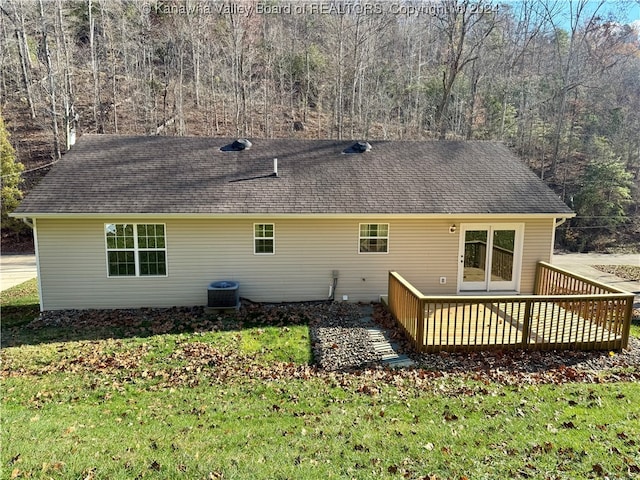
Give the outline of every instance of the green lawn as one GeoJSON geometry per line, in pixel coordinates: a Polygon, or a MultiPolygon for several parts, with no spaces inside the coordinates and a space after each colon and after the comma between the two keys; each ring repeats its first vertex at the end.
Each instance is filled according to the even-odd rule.
{"type": "Polygon", "coordinates": [[[0,305],[2,316],[2,325],[5,327],[18,325],[29,321],[38,315],[39,311],[39,299],[37,283],[37,279],[34,278],[21,284],[4,291],[0,292],[0,305]]]}
{"type": "MultiPolygon", "coordinates": [[[[640,386],[636,383],[520,385],[510,386],[472,379],[472,375],[406,370],[397,373],[381,370],[347,373],[317,372],[310,364],[310,341],[307,325],[270,326],[238,323],[230,316],[208,331],[137,335],[106,335],[62,341],[54,331],[34,332],[21,328],[20,340],[33,336],[33,341],[1,350],[1,478],[131,479],[136,478],[235,479],[426,478],[430,479],[493,478],[639,478],[640,468],[640,386]]],[[[2,294],[3,328],[5,307],[28,301],[29,287],[2,294]]],[[[22,325],[27,319],[18,317],[12,325],[22,325]]]]}

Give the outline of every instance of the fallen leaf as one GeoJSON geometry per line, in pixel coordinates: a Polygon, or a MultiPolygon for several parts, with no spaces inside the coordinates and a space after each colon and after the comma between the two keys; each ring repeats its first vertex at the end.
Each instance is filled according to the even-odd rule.
{"type": "Polygon", "coordinates": [[[42,469],[42,473],[46,473],[50,471],[61,471],[63,468],[65,464],[64,462],[56,461],[57,462],[49,463],[43,463],[42,469]]]}
{"type": "Polygon", "coordinates": [[[95,479],[95,475],[96,469],[94,468],[88,468],[90,469],[85,469],[82,474],[83,476],[84,474],[84,480],[93,480],[95,479]]]}
{"type": "Polygon", "coordinates": [[[445,412],[443,415],[445,420],[448,421],[454,421],[458,420],[458,416],[450,412],[445,412]]]}

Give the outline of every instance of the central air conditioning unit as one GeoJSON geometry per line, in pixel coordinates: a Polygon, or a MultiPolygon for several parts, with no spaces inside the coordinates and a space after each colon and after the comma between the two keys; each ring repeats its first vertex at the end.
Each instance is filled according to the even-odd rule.
{"type": "Polygon", "coordinates": [[[217,281],[211,283],[208,287],[208,308],[215,309],[239,309],[240,305],[239,294],[239,283],[234,281],[217,281]]]}

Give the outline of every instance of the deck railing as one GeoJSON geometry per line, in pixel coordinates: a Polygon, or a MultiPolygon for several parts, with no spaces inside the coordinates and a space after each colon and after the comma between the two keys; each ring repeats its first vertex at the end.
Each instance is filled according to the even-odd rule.
{"type": "Polygon", "coordinates": [[[390,311],[411,340],[416,350],[430,352],[521,348],[535,350],[569,349],[580,350],[619,350],[627,347],[634,295],[574,274],[540,261],[537,266],[534,295],[425,296],[396,272],[390,272],[388,299],[390,311]]]}
{"type": "MultiPolygon", "coordinates": [[[[491,275],[503,279],[510,280],[513,272],[514,256],[512,251],[493,244],[491,271],[491,275]]],[[[465,246],[464,265],[469,267],[476,268],[484,271],[486,268],[486,254],[487,246],[486,242],[477,240],[465,242],[465,246]]]]}

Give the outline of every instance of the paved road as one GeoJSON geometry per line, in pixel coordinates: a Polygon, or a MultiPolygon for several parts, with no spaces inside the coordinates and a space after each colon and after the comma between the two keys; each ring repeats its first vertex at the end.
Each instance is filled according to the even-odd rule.
{"type": "Polygon", "coordinates": [[[2,255],[0,258],[0,290],[4,290],[36,277],[36,266],[35,255],[2,255]]]}

